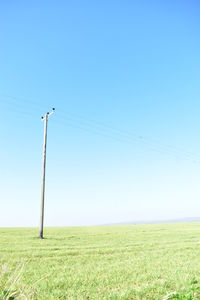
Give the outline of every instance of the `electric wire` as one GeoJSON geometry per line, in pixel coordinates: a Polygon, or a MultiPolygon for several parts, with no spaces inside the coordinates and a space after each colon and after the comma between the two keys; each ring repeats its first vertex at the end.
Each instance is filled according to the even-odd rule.
{"type": "MultiPolygon", "coordinates": [[[[109,124],[106,124],[100,121],[95,120],[87,118],[83,116],[72,113],[73,112],[64,111],[58,107],[56,110],[58,117],[56,120],[61,123],[62,122],[69,125],[71,127],[95,134],[103,136],[117,141],[124,142],[133,142],[137,144],[143,144],[144,146],[149,148],[160,153],[164,152],[171,155],[172,154],[177,157],[180,156],[185,159],[190,160],[194,162],[199,162],[200,160],[195,154],[175,147],[166,145],[159,143],[141,135],[138,135],[132,132],[115,127],[109,124]]],[[[41,113],[41,109],[43,109],[44,105],[43,103],[40,104],[29,100],[24,98],[21,98],[0,93],[0,97],[6,98],[11,100],[4,103],[0,102],[1,106],[7,107],[6,105],[11,109],[16,112],[28,115],[33,117],[33,109],[34,111],[34,115],[41,113]],[[30,104],[32,107],[32,113],[30,113],[30,104]]]]}
{"type": "Polygon", "coordinates": [[[181,151],[184,155],[192,158],[192,157],[196,156],[195,154],[187,151],[184,151],[180,149],[167,145],[159,143],[156,141],[140,135],[136,135],[135,133],[126,131],[127,130],[122,130],[111,125],[96,121],[87,118],[86,120],[84,117],[80,116],[77,119],[76,115],[73,114],[68,112],[67,115],[65,112],[65,114],[61,112],[61,113],[63,116],[65,115],[67,119],[73,120],[73,119],[87,126],[93,126],[97,128],[101,128],[102,130],[106,130],[107,128],[113,132],[115,133],[140,142],[141,143],[147,144],[147,143],[158,147],[163,149],[167,149],[170,151],[180,153],[181,151]]]}
{"type": "MultiPolygon", "coordinates": [[[[102,136],[110,139],[114,141],[125,143],[131,145],[133,145],[133,143],[138,146],[140,145],[139,141],[134,141],[133,139],[117,136],[108,134],[108,133],[98,131],[93,128],[83,126],[66,119],[67,120],[56,120],[56,122],[62,124],[66,124],[72,128],[77,129],[100,136],[102,136]]],[[[193,163],[200,163],[200,160],[198,160],[195,158],[184,156],[182,155],[181,157],[180,153],[169,151],[155,147],[155,145],[152,145],[147,143],[146,146],[147,147],[140,147],[140,151],[145,151],[147,148],[152,151],[164,155],[162,154],[167,154],[168,156],[173,157],[178,159],[180,158],[185,160],[190,161],[193,163]]]]}

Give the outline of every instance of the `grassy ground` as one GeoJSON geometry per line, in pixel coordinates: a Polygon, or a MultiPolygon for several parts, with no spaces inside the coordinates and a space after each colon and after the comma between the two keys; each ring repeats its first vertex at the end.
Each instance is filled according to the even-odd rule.
{"type": "Polygon", "coordinates": [[[36,229],[0,229],[0,299],[39,299],[157,299],[161,299],[173,292],[177,292],[173,295],[166,297],[166,299],[200,299],[200,223],[190,223],[188,224],[119,226],[101,227],[66,228],[49,228],[45,230],[45,239],[40,241],[37,237],[38,233],[36,229]]]}

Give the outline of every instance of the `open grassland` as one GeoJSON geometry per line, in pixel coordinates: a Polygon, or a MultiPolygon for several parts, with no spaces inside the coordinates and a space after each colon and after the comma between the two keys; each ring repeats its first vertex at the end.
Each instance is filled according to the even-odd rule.
{"type": "Polygon", "coordinates": [[[101,227],[49,228],[45,230],[45,239],[40,241],[37,237],[38,233],[36,229],[0,229],[0,299],[48,299],[161,299],[173,292],[177,292],[173,295],[166,297],[166,299],[200,299],[200,223],[189,223],[187,224],[113,226],[101,227]]]}

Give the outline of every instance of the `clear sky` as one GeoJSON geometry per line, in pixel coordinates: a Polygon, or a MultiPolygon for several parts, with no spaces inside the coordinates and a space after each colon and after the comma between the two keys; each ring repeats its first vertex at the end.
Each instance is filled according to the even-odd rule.
{"type": "Polygon", "coordinates": [[[43,134],[43,125],[40,116],[55,106],[57,112],[49,119],[48,138],[45,212],[45,225],[52,226],[102,224],[143,220],[160,220],[185,217],[200,217],[200,18],[200,1],[169,0],[165,1],[142,0],[134,1],[126,0],[76,1],[17,1],[0,1],[0,107],[1,111],[0,126],[1,145],[0,150],[0,226],[39,226],[41,171],[43,134]]]}

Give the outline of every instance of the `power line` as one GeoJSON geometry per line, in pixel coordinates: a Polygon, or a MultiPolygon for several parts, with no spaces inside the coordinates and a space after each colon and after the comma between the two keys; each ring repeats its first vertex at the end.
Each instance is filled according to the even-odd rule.
{"type": "Polygon", "coordinates": [[[196,156],[195,154],[187,151],[184,151],[175,147],[159,143],[159,142],[148,138],[141,135],[138,135],[132,132],[127,132],[129,131],[120,129],[108,124],[90,119],[87,118],[87,119],[82,116],[78,116],[74,114],[67,112],[68,113],[63,113],[62,111],[58,113],[60,113],[68,119],[76,121],[74,120],[76,120],[81,123],[87,125],[85,126],[90,126],[90,125],[96,128],[100,128],[103,130],[109,129],[113,132],[129,138],[134,139],[142,143],[146,143],[173,151],[179,153],[181,152],[185,154],[183,155],[190,156],[196,156]]]}
{"type": "Polygon", "coordinates": [[[31,111],[27,109],[21,108],[22,107],[15,105],[17,106],[8,105],[10,104],[0,103],[1,112],[3,110],[8,110],[10,113],[10,111],[21,115],[25,115],[29,117],[34,117],[34,119],[36,114],[33,114],[33,113],[32,109],[31,111]]]}
{"type": "Polygon", "coordinates": [[[7,98],[5,99],[10,99],[10,101],[6,100],[6,103],[8,103],[19,106],[24,106],[29,105],[27,106],[29,109],[31,105],[33,109],[38,109],[36,110],[43,108],[41,109],[45,109],[46,105],[41,102],[39,104],[37,101],[33,101],[29,99],[31,98],[23,98],[10,95],[4,93],[0,93],[0,97],[7,98]]]}
{"type": "MultiPolygon", "coordinates": [[[[59,122],[63,121],[63,123],[67,123],[71,127],[79,129],[109,138],[122,142],[126,141],[133,142],[138,144],[142,144],[146,147],[151,148],[151,149],[160,153],[165,152],[171,155],[176,156],[181,156],[188,160],[199,162],[200,160],[195,154],[172,146],[162,144],[157,141],[148,138],[138,134],[117,128],[109,124],[106,124],[100,121],[95,120],[91,119],[85,117],[68,111],[68,112],[64,111],[58,107],[57,113],[59,117],[59,122]]],[[[9,102],[9,105],[13,106],[19,110],[19,104],[22,110],[27,106],[27,110],[30,104],[33,106],[35,111],[41,111],[41,104],[30,101],[29,100],[3,94],[0,94],[0,96],[7,97],[14,100],[18,100],[18,103],[9,102]]]]}
{"type": "MultiPolygon", "coordinates": [[[[60,116],[57,122],[57,123],[62,125],[65,124],[69,127],[83,131],[100,136],[102,136],[110,140],[122,143],[127,143],[132,145],[133,143],[137,145],[141,145],[140,141],[125,137],[104,132],[105,131],[96,130],[96,128],[95,127],[91,127],[85,126],[84,125],[77,122],[76,123],[70,120],[66,119],[60,119],[60,116]]],[[[145,147],[141,149],[143,150],[147,148],[154,152],[162,154],[166,154],[174,157],[183,159],[195,163],[200,163],[200,159],[199,162],[196,157],[187,156],[185,155],[178,152],[169,151],[168,149],[161,148],[152,144],[148,143],[144,143],[145,147]]]]}
{"type": "Polygon", "coordinates": [[[137,134],[132,134],[129,132],[112,127],[110,125],[106,126],[105,124],[98,122],[91,122],[93,121],[87,122],[89,121],[82,118],[79,120],[75,118],[69,117],[68,116],[65,118],[60,116],[59,118],[67,121],[73,123],[77,123],[85,128],[90,128],[101,131],[107,133],[106,127],[111,128],[112,136],[117,136],[124,139],[137,143],[141,143],[145,145],[145,146],[149,146],[155,148],[156,148],[162,151],[166,151],[169,153],[173,153],[176,155],[180,155],[180,154],[190,159],[196,159],[196,155],[194,153],[188,152],[175,148],[161,144],[158,143],[144,137],[136,135],[137,134]],[[103,124],[103,127],[99,126],[99,124],[103,124]]]}

